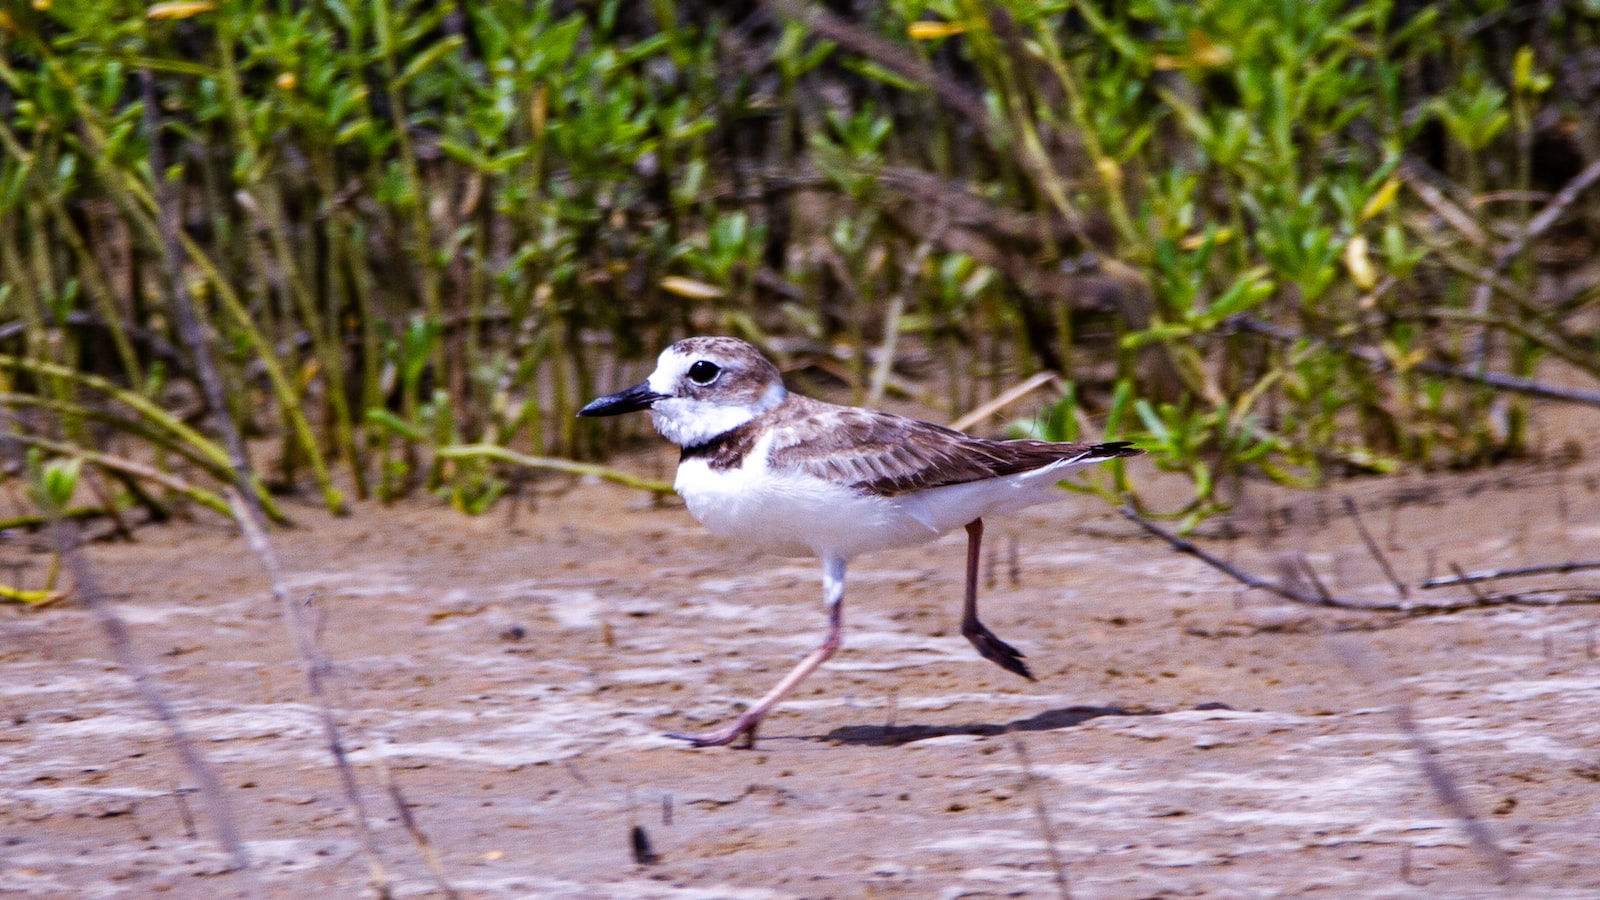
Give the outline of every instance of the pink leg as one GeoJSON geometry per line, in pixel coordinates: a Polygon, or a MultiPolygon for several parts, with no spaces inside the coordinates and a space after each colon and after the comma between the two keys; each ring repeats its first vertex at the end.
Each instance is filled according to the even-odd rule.
{"type": "Polygon", "coordinates": [[[979,619],[977,613],[977,585],[981,554],[980,550],[984,526],[980,517],[965,526],[969,538],[968,545],[966,589],[962,623],[962,633],[983,657],[1012,672],[1030,680],[1035,680],[1023,659],[1023,654],[991,632],[979,619]]]}
{"type": "Polygon", "coordinates": [[[841,645],[842,607],[845,567],[843,558],[830,557],[824,559],[824,579],[825,601],[829,614],[829,627],[823,642],[788,673],[778,684],[726,728],[703,734],[670,734],[666,737],[688,741],[695,747],[720,746],[733,743],[741,734],[746,736],[745,748],[753,748],[757,729],[762,720],[802,681],[818,667],[834,655],[841,645]]]}

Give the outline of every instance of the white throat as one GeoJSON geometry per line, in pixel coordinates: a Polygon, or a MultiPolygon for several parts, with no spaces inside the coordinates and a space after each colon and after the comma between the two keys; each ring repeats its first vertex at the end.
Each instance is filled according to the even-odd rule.
{"type": "Polygon", "coordinates": [[[781,382],[769,385],[765,392],[751,404],[724,404],[702,399],[671,397],[656,401],[651,407],[650,412],[653,425],[662,436],[681,447],[690,447],[703,444],[742,425],[783,402],[788,392],[781,382]]]}

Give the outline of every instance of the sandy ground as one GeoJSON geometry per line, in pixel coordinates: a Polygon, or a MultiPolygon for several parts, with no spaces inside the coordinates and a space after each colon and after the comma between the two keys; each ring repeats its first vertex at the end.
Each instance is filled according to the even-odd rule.
{"type": "MultiPolygon", "coordinates": [[[[723,723],[821,638],[820,567],[706,536],[680,508],[613,485],[552,480],[519,510],[473,519],[421,502],[335,521],[304,507],[275,539],[295,592],[307,596],[381,869],[397,896],[444,896],[378,777],[381,758],[435,851],[446,884],[465,898],[1058,897],[1062,877],[1075,897],[1600,897],[1600,605],[1507,606],[1420,617],[1302,608],[1247,590],[1148,536],[1096,501],[1082,497],[989,524],[992,582],[983,596],[988,624],[1026,652],[1040,680],[1030,684],[978,658],[958,633],[962,539],[860,559],[849,573],[845,649],[770,720],[755,751],[689,748],[660,735],[723,723]],[[1497,885],[1492,853],[1476,849],[1419,766],[1418,738],[1515,870],[1515,884],[1497,885]],[[1392,711],[1403,700],[1417,724],[1408,735],[1392,711]],[[657,861],[636,861],[635,828],[657,861]]],[[[144,661],[220,779],[264,897],[370,897],[372,873],[295,653],[260,569],[228,525],[215,519],[142,530],[136,544],[96,544],[89,555],[144,661]]],[[[67,897],[247,897],[249,876],[230,871],[194,782],[83,606],[69,603],[45,610],[0,609],[0,895],[67,897]]],[[[1358,481],[1318,494],[1255,489],[1234,515],[1208,523],[1199,539],[1218,554],[1266,575],[1301,553],[1333,592],[1386,602],[1395,596],[1340,504],[1348,494],[1401,576],[1600,557],[1600,463],[1584,460],[1453,475],[1358,481]]],[[[0,542],[0,572],[37,584],[48,558],[24,535],[0,542]]],[[[1556,589],[1555,597],[1600,590],[1600,571],[1489,586],[1556,589]]]]}

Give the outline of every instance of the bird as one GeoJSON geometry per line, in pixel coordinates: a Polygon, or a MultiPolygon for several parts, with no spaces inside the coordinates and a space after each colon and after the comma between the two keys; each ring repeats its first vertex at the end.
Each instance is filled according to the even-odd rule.
{"type": "Polygon", "coordinates": [[[827,623],[825,638],[772,688],[725,727],[704,733],[666,735],[698,747],[754,744],[758,727],[785,696],[840,649],[846,567],[856,556],[873,551],[921,544],[963,527],[967,535],[966,583],[961,632],[982,657],[1024,678],[1035,680],[1020,651],[991,632],[977,616],[977,583],[984,518],[1063,498],[1056,485],[1073,469],[1143,453],[1129,442],[1058,442],[987,439],[893,413],[833,404],[788,391],[778,368],[750,343],[733,337],[703,336],[678,340],[660,353],[655,370],[642,383],[596,399],[579,409],[578,416],[603,418],[647,409],[658,433],[681,449],[674,487],[691,515],[715,535],[738,538],[780,555],[820,558],[827,623]]]}

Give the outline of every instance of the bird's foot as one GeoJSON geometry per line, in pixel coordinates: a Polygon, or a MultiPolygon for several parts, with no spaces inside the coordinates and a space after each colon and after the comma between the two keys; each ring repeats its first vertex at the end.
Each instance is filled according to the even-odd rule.
{"type": "Polygon", "coordinates": [[[1024,654],[997,636],[980,621],[975,618],[962,624],[962,633],[983,657],[1005,669],[1032,681],[1036,680],[1023,660],[1024,654]]]}
{"type": "Polygon", "coordinates": [[[694,747],[702,747],[723,746],[732,744],[742,735],[746,736],[744,742],[735,749],[754,749],[757,728],[761,720],[760,716],[751,717],[748,713],[741,716],[727,727],[711,732],[700,734],[684,734],[672,733],[664,736],[668,738],[685,741],[694,747]]]}

